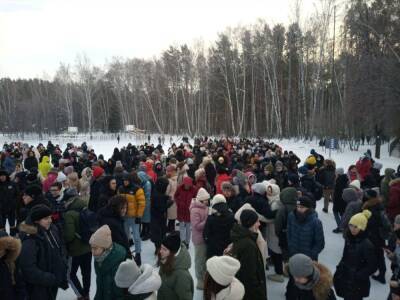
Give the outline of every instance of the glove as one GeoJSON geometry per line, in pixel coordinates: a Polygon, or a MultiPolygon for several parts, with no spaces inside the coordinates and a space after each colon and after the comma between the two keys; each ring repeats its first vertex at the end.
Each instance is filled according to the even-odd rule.
{"type": "Polygon", "coordinates": [[[141,218],[135,218],[135,224],[141,224],[142,222],[141,223],[141,218]]]}

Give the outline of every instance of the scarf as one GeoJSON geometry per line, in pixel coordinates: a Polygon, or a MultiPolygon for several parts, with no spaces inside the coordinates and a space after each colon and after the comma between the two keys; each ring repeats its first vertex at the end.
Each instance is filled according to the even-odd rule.
{"type": "Polygon", "coordinates": [[[111,248],[105,250],[101,255],[94,258],[96,262],[100,264],[101,265],[111,252],[113,248],[113,246],[109,247],[111,248]]]}

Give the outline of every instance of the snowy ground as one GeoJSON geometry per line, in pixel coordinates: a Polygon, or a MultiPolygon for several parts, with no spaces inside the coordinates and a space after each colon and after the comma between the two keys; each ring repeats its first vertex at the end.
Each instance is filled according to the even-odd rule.
{"type": "MultiPolygon", "coordinates": [[[[325,239],[326,244],[324,249],[319,258],[320,262],[328,266],[333,273],[341,257],[343,249],[343,240],[341,235],[333,234],[332,230],[336,227],[331,209],[328,214],[322,213],[322,202],[319,200],[317,211],[324,227],[325,239]]],[[[328,152],[324,153],[322,149],[318,148],[315,142],[303,143],[302,141],[283,140],[281,141],[274,141],[286,150],[292,150],[303,160],[309,155],[309,151],[313,148],[320,152],[326,157],[328,157],[328,152]]],[[[106,159],[111,156],[114,147],[126,145],[129,141],[134,144],[138,142],[143,143],[145,140],[135,141],[122,137],[119,146],[115,140],[104,140],[98,139],[87,142],[95,149],[97,154],[104,154],[106,159]]],[[[332,158],[336,161],[337,167],[342,167],[346,170],[349,165],[354,164],[361,155],[369,148],[374,152],[373,146],[361,146],[358,152],[352,152],[347,149],[342,153],[332,152],[332,158]]],[[[267,281],[268,299],[284,299],[285,287],[286,283],[281,284],[269,281],[267,281]]],[[[383,285],[371,280],[371,290],[370,297],[365,299],[386,299],[389,291],[388,285],[383,285]]],[[[142,243],[142,262],[155,265],[154,249],[154,245],[149,241],[142,243]]],[[[383,169],[389,167],[396,168],[400,163],[400,159],[388,157],[387,145],[383,145],[381,150],[383,159],[377,160],[383,164],[383,169]]],[[[64,300],[76,299],[71,289],[68,290],[59,292],[57,299],[64,300]]],[[[96,288],[94,271],[93,271],[91,292],[91,296],[94,297],[96,288]]],[[[63,148],[68,141],[61,139],[53,139],[53,143],[59,143],[63,148]]],[[[196,290],[194,299],[202,299],[202,294],[196,290]]],[[[28,144],[37,145],[38,141],[29,140],[25,140],[28,144]]],[[[154,135],[151,141],[156,144],[158,136],[154,135]]],[[[390,277],[390,270],[385,274],[388,281],[390,277]]],[[[0,137],[0,143],[7,141],[4,137],[0,137]]],[[[190,270],[194,279],[194,266],[190,270]]],[[[169,135],[166,139],[166,144],[170,144],[169,135]]],[[[74,143],[80,143],[84,140],[73,140],[74,143]]],[[[179,137],[173,137],[174,142],[179,141],[179,137]]],[[[191,245],[190,252],[193,259],[193,248],[191,245]]],[[[41,142],[47,144],[47,140],[41,142]]]]}

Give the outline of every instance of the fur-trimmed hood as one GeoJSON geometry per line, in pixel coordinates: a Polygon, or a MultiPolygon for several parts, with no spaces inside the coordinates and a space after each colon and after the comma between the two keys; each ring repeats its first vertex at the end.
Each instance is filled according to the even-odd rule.
{"type": "Polygon", "coordinates": [[[400,184],[400,178],[396,178],[396,179],[391,180],[389,184],[390,187],[396,185],[400,184]]]}
{"type": "MultiPolygon", "coordinates": [[[[324,300],[328,299],[329,295],[330,295],[333,284],[333,276],[331,272],[328,268],[321,264],[317,262],[313,262],[315,268],[319,269],[320,276],[318,281],[312,289],[313,293],[314,296],[316,300],[324,300]]],[[[287,264],[284,269],[288,272],[289,272],[289,268],[287,264]]]]}
{"type": "Polygon", "coordinates": [[[362,207],[363,211],[365,209],[369,209],[382,204],[382,202],[381,198],[377,197],[378,198],[374,198],[370,199],[363,203],[362,207]]]}
{"type": "Polygon", "coordinates": [[[5,250],[6,250],[6,255],[4,259],[4,261],[8,264],[14,263],[18,257],[21,251],[21,242],[20,240],[10,236],[8,236],[0,238],[0,251],[5,250]]]}
{"type": "Polygon", "coordinates": [[[332,274],[328,268],[323,265],[316,262],[314,262],[314,266],[319,270],[320,274],[320,278],[316,285],[313,288],[313,293],[316,300],[324,300],[328,299],[330,292],[331,294],[331,289],[333,285],[333,278],[332,274]]]}
{"type": "Polygon", "coordinates": [[[19,225],[19,229],[20,233],[28,235],[34,235],[38,234],[38,229],[35,225],[24,222],[19,225]]]}

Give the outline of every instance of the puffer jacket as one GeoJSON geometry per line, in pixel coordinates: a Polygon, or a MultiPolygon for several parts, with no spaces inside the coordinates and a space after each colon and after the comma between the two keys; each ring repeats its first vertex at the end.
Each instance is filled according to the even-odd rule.
{"type": "Polygon", "coordinates": [[[150,223],[151,217],[151,202],[152,184],[149,177],[145,172],[141,171],[140,170],[137,174],[141,181],[141,186],[144,192],[146,203],[142,218],[142,222],[145,223],[150,223]]]}
{"type": "Polygon", "coordinates": [[[182,184],[178,187],[174,197],[177,207],[177,220],[181,222],[190,222],[190,213],[189,208],[193,198],[195,198],[197,194],[197,190],[194,188],[192,180],[190,177],[185,177],[183,180],[182,184]],[[186,184],[189,188],[187,190],[185,187],[186,184]]]}
{"type": "Polygon", "coordinates": [[[52,167],[50,160],[48,156],[43,156],[41,163],[39,163],[39,172],[42,177],[42,178],[46,178],[48,174],[52,167]]]}
{"type": "Polygon", "coordinates": [[[143,216],[146,204],[146,201],[143,189],[133,184],[128,185],[130,186],[121,186],[118,191],[118,193],[126,198],[127,202],[127,212],[126,216],[128,217],[135,218],[140,218],[143,216]]]}
{"type": "Polygon", "coordinates": [[[124,300],[157,300],[157,291],[161,285],[161,279],[159,275],[153,268],[153,267],[147,264],[143,264],[140,268],[141,274],[136,280],[128,289],[128,295],[125,295],[124,300]]]}
{"type": "Polygon", "coordinates": [[[319,253],[324,249],[325,243],[323,229],[321,221],[319,220],[315,211],[310,209],[302,216],[295,210],[288,215],[287,235],[289,255],[292,256],[299,253],[306,255],[317,262],[319,253]]]}
{"type": "Polygon", "coordinates": [[[195,199],[193,199],[189,209],[190,209],[190,218],[192,230],[192,240],[194,245],[199,245],[204,244],[203,232],[208,215],[208,206],[199,201],[195,199]]]}

